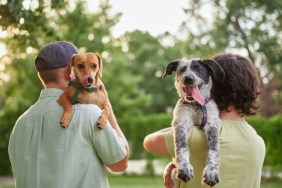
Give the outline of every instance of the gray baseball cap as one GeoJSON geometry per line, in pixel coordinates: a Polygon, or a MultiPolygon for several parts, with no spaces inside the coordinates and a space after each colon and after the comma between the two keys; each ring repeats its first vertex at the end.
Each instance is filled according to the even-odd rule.
{"type": "Polygon", "coordinates": [[[54,41],[44,46],[39,52],[35,60],[35,67],[38,72],[55,69],[58,68],[66,67],[71,58],[73,54],[77,54],[78,53],[78,49],[72,43],[64,41],[54,41]]]}

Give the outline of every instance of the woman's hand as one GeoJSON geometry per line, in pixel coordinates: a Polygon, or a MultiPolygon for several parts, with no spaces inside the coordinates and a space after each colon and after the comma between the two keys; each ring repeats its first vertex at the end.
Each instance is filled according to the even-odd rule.
{"type": "Polygon", "coordinates": [[[166,188],[173,188],[174,184],[171,178],[171,174],[173,169],[176,168],[176,167],[173,162],[171,162],[167,164],[164,170],[163,177],[164,184],[166,188]]]}

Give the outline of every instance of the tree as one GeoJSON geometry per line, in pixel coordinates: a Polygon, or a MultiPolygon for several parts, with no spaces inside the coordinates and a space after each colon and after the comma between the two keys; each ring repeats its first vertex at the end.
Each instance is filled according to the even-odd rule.
{"type": "Polygon", "coordinates": [[[182,58],[181,52],[173,49],[178,49],[172,47],[163,45],[161,41],[172,36],[167,33],[157,38],[150,35],[149,33],[136,30],[136,31],[126,33],[120,40],[127,46],[125,46],[128,57],[130,60],[130,69],[135,75],[139,75],[142,79],[138,84],[139,90],[144,89],[146,93],[152,95],[148,106],[143,106],[143,113],[146,114],[158,113],[167,111],[169,108],[174,107],[177,100],[177,95],[175,91],[173,82],[173,78],[169,79],[162,79],[162,75],[163,75],[167,64],[176,58],[182,58]]]}

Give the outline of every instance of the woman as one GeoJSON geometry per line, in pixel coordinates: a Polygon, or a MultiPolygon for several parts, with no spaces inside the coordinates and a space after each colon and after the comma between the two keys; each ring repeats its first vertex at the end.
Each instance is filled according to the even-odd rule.
{"type": "MultiPolygon", "coordinates": [[[[255,67],[251,61],[239,55],[226,53],[216,55],[210,58],[214,60],[225,70],[225,79],[223,83],[213,83],[212,96],[218,106],[220,113],[221,124],[220,147],[220,182],[213,187],[216,188],[226,188],[230,187],[235,188],[259,188],[263,163],[265,155],[265,145],[262,139],[250,125],[246,122],[245,117],[255,115],[257,108],[258,110],[257,98],[259,94],[259,81],[258,74],[255,67]]],[[[201,130],[194,126],[188,139],[188,143],[190,148],[190,161],[194,169],[194,178],[186,183],[182,182],[180,188],[188,188],[209,187],[202,183],[202,174],[205,166],[206,156],[206,139],[204,134],[201,130]]],[[[144,147],[148,152],[174,157],[174,141],[171,127],[151,134],[144,139],[144,147]]],[[[172,163],[166,170],[164,176],[164,182],[166,187],[172,187],[173,184],[169,175],[174,166],[172,163]]]]}

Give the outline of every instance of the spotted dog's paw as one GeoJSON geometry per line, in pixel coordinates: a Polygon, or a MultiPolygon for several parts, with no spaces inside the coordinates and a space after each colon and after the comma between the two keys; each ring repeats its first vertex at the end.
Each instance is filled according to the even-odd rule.
{"type": "Polygon", "coordinates": [[[179,178],[185,182],[186,182],[192,179],[193,177],[194,179],[194,174],[192,165],[190,164],[186,164],[188,165],[179,166],[178,173],[178,178],[179,178]]]}
{"type": "Polygon", "coordinates": [[[204,170],[203,178],[203,182],[212,187],[213,186],[219,182],[220,180],[219,167],[211,166],[206,166],[204,170]]]}

